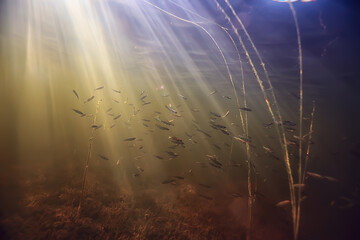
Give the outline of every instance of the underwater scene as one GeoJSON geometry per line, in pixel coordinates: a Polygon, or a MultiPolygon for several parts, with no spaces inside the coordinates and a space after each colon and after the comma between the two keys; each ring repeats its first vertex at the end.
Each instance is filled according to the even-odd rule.
{"type": "Polygon", "coordinates": [[[360,23],[356,4],[349,1],[322,0],[32,0],[0,0],[0,239],[184,239],[209,240],[213,239],[280,240],[360,239],[360,46],[360,23]]]}

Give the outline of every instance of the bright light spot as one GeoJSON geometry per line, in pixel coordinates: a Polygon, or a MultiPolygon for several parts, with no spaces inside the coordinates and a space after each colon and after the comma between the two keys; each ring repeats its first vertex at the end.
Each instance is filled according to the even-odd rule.
{"type": "MultiPolygon", "coordinates": [[[[291,2],[295,2],[299,0],[274,0],[272,1],[281,2],[288,3],[291,2]]],[[[301,2],[313,2],[317,0],[315,0],[301,0],[301,2]]]]}
{"type": "Polygon", "coordinates": [[[272,1],[281,2],[295,2],[299,0],[274,0],[272,1]]]}

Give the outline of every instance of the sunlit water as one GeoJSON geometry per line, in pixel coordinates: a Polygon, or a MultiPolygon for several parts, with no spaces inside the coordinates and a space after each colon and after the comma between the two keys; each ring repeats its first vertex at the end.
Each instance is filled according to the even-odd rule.
{"type": "MultiPolygon", "coordinates": [[[[265,1],[258,3],[230,1],[258,49],[269,75],[273,88],[268,83],[260,61],[236,18],[223,0],[218,7],[214,1],[50,1],[32,0],[28,1],[2,1],[1,6],[0,105],[1,147],[1,238],[11,239],[234,239],[292,239],[294,231],[290,204],[277,204],[289,199],[289,180],[278,130],[283,126],[294,184],[298,184],[299,140],[299,59],[295,25],[288,3],[265,1]],[[221,9],[227,14],[244,42],[243,47],[221,9]],[[252,198],[251,227],[249,230],[249,182],[252,198]],[[273,90],[283,122],[279,122],[273,90]],[[275,113],[276,123],[270,114],[269,106],[275,113]],[[255,77],[250,59],[259,77],[255,77]],[[263,93],[258,80],[264,84],[263,93]],[[264,96],[270,101],[267,106],[264,96]]],[[[330,16],[336,12],[333,8],[339,7],[338,16],[344,16],[346,11],[334,3],[293,3],[299,20],[303,46],[304,67],[303,164],[309,147],[307,170],[302,194],[299,239],[354,239],[356,222],[359,218],[359,155],[358,126],[359,114],[357,89],[354,83],[358,72],[350,55],[355,41],[338,31],[341,26],[348,26],[348,22],[334,23],[330,16]],[[315,107],[311,138],[309,131],[313,106],[315,107]]],[[[358,34],[345,28],[356,38],[358,34]]]]}

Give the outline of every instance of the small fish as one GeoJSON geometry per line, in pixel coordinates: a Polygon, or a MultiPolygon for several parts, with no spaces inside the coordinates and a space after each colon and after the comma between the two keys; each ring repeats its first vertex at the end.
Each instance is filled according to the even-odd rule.
{"type": "Polygon", "coordinates": [[[224,129],[226,128],[226,126],[219,124],[212,124],[214,127],[224,129]]]}
{"type": "Polygon", "coordinates": [[[95,91],[98,90],[100,90],[104,88],[104,86],[102,86],[97,88],[96,87],[95,91]]]}
{"type": "Polygon", "coordinates": [[[332,177],[326,176],[311,172],[307,172],[307,175],[315,178],[322,179],[335,182],[339,181],[337,179],[332,177]]]}
{"type": "Polygon", "coordinates": [[[221,147],[216,144],[212,144],[218,149],[221,150],[221,147]]]}
{"type": "Polygon", "coordinates": [[[209,163],[213,163],[218,166],[222,166],[222,163],[221,163],[217,160],[215,156],[207,155],[205,156],[209,158],[208,159],[212,162],[209,163]]]}
{"type": "Polygon", "coordinates": [[[110,129],[114,127],[115,127],[116,124],[114,124],[110,126],[110,129]]]}
{"type": "Polygon", "coordinates": [[[164,181],[163,180],[162,184],[167,184],[175,182],[175,180],[173,179],[169,179],[164,181]]]}
{"type": "Polygon", "coordinates": [[[140,101],[144,100],[147,96],[148,95],[145,95],[143,96],[139,99],[140,101]]]}
{"type": "Polygon", "coordinates": [[[230,135],[230,132],[226,131],[228,130],[220,129],[220,131],[226,135],[230,135]]]}
{"type": "Polygon", "coordinates": [[[147,124],[143,123],[143,126],[148,127],[149,127],[147,124]]]}
{"type": "Polygon", "coordinates": [[[174,124],[172,122],[166,121],[161,120],[161,122],[169,126],[174,126],[174,124]]]}
{"type": "Polygon", "coordinates": [[[92,96],[89,98],[85,101],[84,100],[84,104],[85,104],[89,102],[95,98],[95,96],[92,96]]]}
{"type": "Polygon", "coordinates": [[[212,112],[210,112],[210,114],[216,117],[220,118],[221,116],[219,114],[212,112]]]}
{"type": "Polygon", "coordinates": [[[273,152],[270,148],[263,146],[263,149],[267,151],[269,153],[273,153],[273,152]]]}
{"type": "Polygon", "coordinates": [[[171,138],[171,142],[172,142],[179,145],[184,145],[184,143],[180,138],[174,137],[169,136],[170,140],[171,138]]]}
{"type": "Polygon", "coordinates": [[[114,114],[112,113],[108,113],[108,115],[114,117],[114,114]]]}
{"type": "Polygon", "coordinates": [[[181,176],[172,176],[175,178],[182,180],[185,178],[181,176]]]}
{"type": "Polygon", "coordinates": [[[236,193],[232,193],[231,195],[236,198],[239,198],[244,197],[240,194],[236,193]]]}
{"type": "Polygon", "coordinates": [[[164,127],[157,124],[155,124],[159,129],[164,130],[171,130],[168,128],[164,127]]]}
{"type": "Polygon", "coordinates": [[[283,200],[285,201],[278,202],[276,205],[277,207],[281,207],[290,205],[292,203],[288,200],[283,200]]]}
{"type": "Polygon", "coordinates": [[[200,112],[200,109],[195,108],[193,109],[191,110],[195,112],[200,112]]]}
{"type": "Polygon", "coordinates": [[[240,136],[238,137],[233,137],[234,139],[244,143],[248,142],[252,142],[251,141],[250,139],[245,137],[240,136]]]}
{"type": "Polygon", "coordinates": [[[133,116],[136,116],[140,111],[140,109],[136,110],[134,106],[133,109],[133,116]]]}
{"type": "Polygon", "coordinates": [[[314,142],[310,140],[305,139],[304,137],[300,138],[299,136],[293,135],[294,138],[298,140],[300,140],[307,143],[314,144],[314,142]]]}
{"type": "Polygon", "coordinates": [[[223,98],[226,98],[230,100],[232,98],[228,96],[223,96],[223,98]]]}
{"type": "Polygon", "coordinates": [[[202,133],[208,137],[211,137],[211,135],[204,131],[198,128],[196,130],[202,133]]]}
{"type": "Polygon", "coordinates": [[[207,95],[209,96],[213,95],[218,92],[215,90],[211,92],[207,95]]]}
{"type": "Polygon", "coordinates": [[[151,121],[147,119],[142,119],[142,121],[149,122],[151,121]]]}
{"type": "Polygon", "coordinates": [[[80,115],[81,115],[81,117],[85,116],[87,115],[82,112],[78,110],[74,109],[72,109],[74,112],[80,115]]]}
{"type": "Polygon", "coordinates": [[[140,96],[144,94],[145,92],[143,89],[140,94],[140,96]]]}
{"type": "Polygon", "coordinates": [[[296,123],[289,121],[285,120],[287,121],[283,121],[282,124],[285,126],[290,126],[291,127],[296,126],[296,123]]]}
{"type": "Polygon", "coordinates": [[[123,140],[125,141],[133,141],[137,138],[133,137],[130,137],[132,138],[127,138],[123,140]]]}
{"type": "Polygon", "coordinates": [[[180,156],[178,154],[170,151],[165,152],[168,153],[170,156],[175,157],[180,156]]]}
{"type": "Polygon", "coordinates": [[[102,125],[98,125],[94,124],[90,126],[96,130],[102,127],[102,125]]]}
{"type": "Polygon", "coordinates": [[[240,110],[248,111],[252,111],[252,109],[245,107],[241,107],[240,110]]]}
{"type": "Polygon", "coordinates": [[[220,117],[224,118],[229,115],[230,111],[229,110],[222,116],[220,117]]]}
{"type": "Polygon", "coordinates": [[[142,104],[144,106],[152,103],[150,102],[146,102],[142,104]]]}
{"type": "Polygon", "coordinates": [[[73,92],[79,101],[79,97],[76,91],[74,89],[73,92]]]}
{"type": "Polygon", "coordinates": [[[113,99],[114,102],[119,103],[119,101],[115,99],[113,99]]]}
{"type": "Polygon", "coordinates": [[[144,172],[144,168],[143,170],[142,168],[138,166],[136,167],[140,172],[144,172]]]}
{"type": "Polygon", "coordinates": [[[170,111],[175,114],[178,114],[176,113],[178,112],[173,109],[171,104],[165,105],[165,107],[170,111]]]}
{"type": "Polygon", "coordinates": [[[113,91],[120,94],[121,92],[121,91],[114,89],[112,89],[113,91]]]}
{"type": "Polygon", "coordinates": [[[113,108],[109,108],[106,112],[107,113],[111,111],[112,109],[113,108]]]}
{"type": "Polygon", "coordinates": [[[99,157],[104,160],[108,160],[110,159],[100,154],[98,154],[99,157]]]}
{"type": "Polygon", "coordinates": [[[180,94],[177,95],[179,96],[185,100],[186,100],[188,99],[184,96],[180,94]]]}
{"type": "Polygon", "coordinates": [[[152,155],[155,157],[159,159],[163,159],[163,157],[156,155],[152,155]]]}
{"type": "Polygon", "coordinates": [[[121,114],[117,115],[117,116],[112,119],[115,120],[121,117],[121,114]]]}
{"type": "Polygon", "coordinates": [[[296,132],[295,131],[295,129],[293,128],[286,128],[286,131],[292,133],[296,132]]]}
{"type": "Polygon", "coordinates": [[[246,143],[246,141],[241,138],[237,137],[233,137],[234,139],[243,143],[246,143]]]}
{"type": "Polygon", "coordinates": [[[272,122],[270,123],[264,123],[264,125],[266,128],[270,128],[274,123],[272,122]]]}

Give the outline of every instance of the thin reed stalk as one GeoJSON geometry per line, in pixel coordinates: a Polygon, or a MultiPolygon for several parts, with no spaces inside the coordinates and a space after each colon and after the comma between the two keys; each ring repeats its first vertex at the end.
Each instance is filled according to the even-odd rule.
{"type": "MultiPolygon", "coordinates": [[[[277,123],[278,123],[273,110],[268,99],[267,94],[264,88],[262,80],[260,78],[251,58],[245,46],[243,41],[238,32],[238,31],[227,14],[217,1],[218,0],[214,0],[217,6],[231,25],[231,26],[239,40],[242,47],[246,55],[254,74],[263,94],[264,99],[267,105],[269,111],[275,123],[277,132],[279,137],[279,140],[283,150],[284,158],[285,163],[288,176],[289,187],[290,193],[290,198],[292,209],[292,213],[293,225],[295,229],[296,205],[295,192],[293,184],[293,178],[290,164],[286,138],[284,128],[282,124],[282,118],[280,113],[279,106],[276,99],[270,79],[264,63],[259,53],[246,29],[244,25],[228,1],[224,0],[241,26],[261,63],[263,69],[268,83],[270,87],[270,92],[272,96],[277,114],[280,124],[280,128],[277,123]]],[[[248,234],[246,239],[250,239],[250,235],[248,234]]]]}
{"type": "MultiPolygon", "coordinates": [[[[298,180],[300,184],[302,180],[302,144],[303,138],[302,140],[303,116],[303,69],[302,48],[300,30],[297,17],[296,12],[291,1],[288,1],[290,9],[292,13],[294,20],[296,29],[297,37],[298,48],[299,62],[299,71],[300,83],[299,98],[300,96],[299,103],[299,152],[298,175],[298,180]]],[[[297,212],[294,233],[294,239],[297,240],[298,238],[300,216],[301,194],[301,188],[298,188],[297,212]]]]}
{"type": "MultiPolygon", "coordinates": [[[[92,148],[94,139],[95,129],[96,128],[92,128],[91,135],[89,140],[89,144],[87,158],[84,170],[83,176],[82,187],[81,196],[79,201],[78,210],[78,217],[80,214],[81,208],[82,206],[85,193],[85,188],[87,176],[88,168],[89,168],[89,164],[92,154],[92,148]]],[[[96,112],[93,119],[93,125],[96,125],[96,121],[98,113],[101,100],[97,101],[96,112]]]]}
{"type": "Polygon", "coordinates": [[[313,101],[313,107],[311,115],[311,120],[309,130],[308,136],[309,136],[308,140],[308,144],[307,147],[305,160],[304,164],[304,168],[303,172],[302,179],[301,183],[304,183],[306,174],[307,166],[309,158],[310,149],[312,137],[313,129],[313,125],[315,110],[315,101],[313,101]]]}
{"type": "MultiPolygon", "coordinates": [[[[185,22],[190,23],[198,27],[204,31],[210,38],[213,42],[217,48],[225,64],[229,78],[233,88],[234,93],[239,110],[239,112],[241,119],[244,132],[248,135],[248,132],[247,127],[245,127],[243,118],[242,113],[240,109],[239,101],[235,87],[235,85],[229,67],[228,63],[221,49],[216,41],[212,35],[203,27],[197,23],[189,20],[184,19],[173,14],[149,2],[145,0],[142,0],[146,3],[167,14],[175,18],[185,22]]],[[[251,187],[251,164],[250,157],[249,144],[250,143],[246,142],[246,147],[248,166],[248,191],[249,195],[248,200],[248,205],[249,224],[248,228],[251,229],[251,217],[252,213],[251,212],[253,199],[251,187]]],[[[243,82],[243,91],[245,91],[244,84],[243,82]]],[[[235,42],[233,40],[233,44],[236,46],[235,42]]],[[[239,56],[240,58],[240,53],[239,56]]],[[[245,93],[244,96],[245,98],[245,93]]]]}

